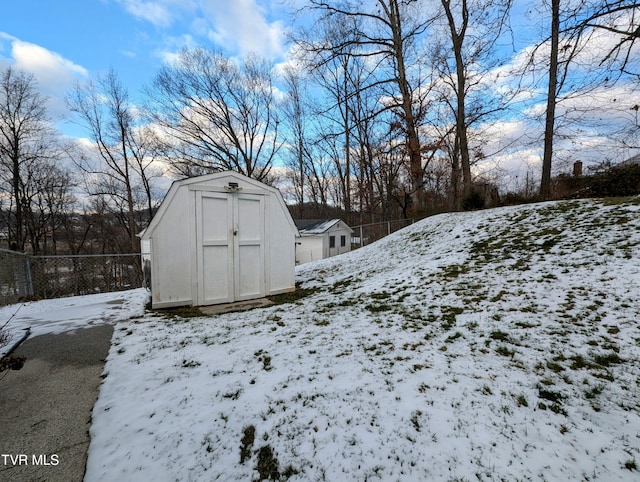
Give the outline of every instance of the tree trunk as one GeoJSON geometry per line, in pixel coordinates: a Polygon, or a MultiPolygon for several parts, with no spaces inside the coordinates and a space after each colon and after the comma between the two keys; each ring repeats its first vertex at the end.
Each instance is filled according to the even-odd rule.
{"type": "Polygon", "coordinates": [[[407,149],[410,167],[411,197],[413,208],[419,211],[424,210],[424,170],[422,165],[421,146],[416,124],[416,120],[413,111],[413,101],[412,92],[408,82],[404,57],[404,50],[401,19],[397,0],[390,0],[389,5],[389,16],[393,37],[394,53],[397,69],[397,80],[402,99],[401,107],[403,112],[405,122],[407,138],[407,149]]]}
{"type": "MultiPolygon", "coordinates": [[[[455,90],[457,103],[455,112],[456,126],[456,140],[458,156],[454,152],[455,164],[454,172],[461,167],[463,186],[463,198],[469,195],[472,190],[472,183],[466,119],[466,76],[463,55],[462,51],[469,21],[469,14],[466,0],[462,0],[461,9],[461,25],[457,28],[449,0],[441,0],[447,19],[450,31],[456,67],[456,85],[455,90]],[[458,167],[458,158],[460,163],[458,167]]],[[[455,187],[456,210],[460,208],[457,188],[458,178],[454,179],[455,187]]]]}
{"type": "Polygon", "coordinates": [[[557,85],[559,38],[559,6],[560,0],[552,0],[551,50],[550,54],[549,77],[544,138],[544,147],[540,193],[541,198],[545,200],[551,198],[551,171],[553,151],[553,144],[555,117],[555,111],[557,100],[557,85]]]}
{"type": "Polygon", "coordinates": [[[24,220],[23,222],[22,198],[20,190],[20,167],[18,154],[16,152],[13,162],[13,193],[16,205],[16,237],[15,242],[18,250],[24,250],[24,245],[23,228],[24,220]]]}

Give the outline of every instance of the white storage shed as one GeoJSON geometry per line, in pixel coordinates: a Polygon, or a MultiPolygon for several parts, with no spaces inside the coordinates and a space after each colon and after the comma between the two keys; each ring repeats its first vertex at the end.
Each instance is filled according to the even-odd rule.
{"type": "Polygon", "coordinates": [[[353,231],[345,222],[339,219],[323,220],[295,220],[295,223],[299,230],[300,236],[297,241],[296,252],[296,263],[299,264],[326,258],[351,251],[351,238],[353,231]]]}
{"type": "Polygon", "coordinates": [[[254,299],[295,290],[295,242],[298,232],[281,195],[277,189],[232,171],[228,171],[174,182],[153,219],[141,236],[142,253],[152,294],[152,308],[192,305],[200,306],[254,299]]]}

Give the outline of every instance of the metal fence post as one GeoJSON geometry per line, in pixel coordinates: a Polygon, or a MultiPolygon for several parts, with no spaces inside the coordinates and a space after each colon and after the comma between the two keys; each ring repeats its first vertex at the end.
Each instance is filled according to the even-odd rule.
{"type": "Polygon", "coordinates": [[[4,249],[0,249],[0,305],[12,304],[17,302],[21,299],[32,295],[33,294],[29,260],[27,255],[23,253],[4,249]]]}

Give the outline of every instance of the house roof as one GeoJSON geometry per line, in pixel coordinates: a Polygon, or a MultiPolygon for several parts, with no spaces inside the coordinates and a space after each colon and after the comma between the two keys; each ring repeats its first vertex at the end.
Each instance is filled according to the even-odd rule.
{"type": "Polygon", "coordinates": [[[350,229],[348,225],[339,219],[299,219],[294,221],[299,231],[300,235],[315,235],[324,234],[334,227],[341,223],[343,224],[345,228],[350,229]]]}
{"type": "Polygon", "coordinates": [[[640,165],[640,154],[638,154],[624,161],[619,163],[618,166],[623,166],[640,165]]]}

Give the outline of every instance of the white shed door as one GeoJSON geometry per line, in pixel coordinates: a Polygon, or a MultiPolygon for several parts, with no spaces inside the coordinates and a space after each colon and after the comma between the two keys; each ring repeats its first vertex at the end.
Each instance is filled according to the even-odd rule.
{"type": "Polygon", "coordinates": [[[265,295],[264,206],[264,196],[252,194],[196,191],[197,242],[198,260],[198,304],[204,305],[231,302],[261,297],[265,295]]]}

